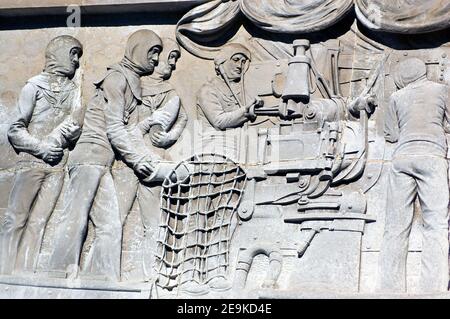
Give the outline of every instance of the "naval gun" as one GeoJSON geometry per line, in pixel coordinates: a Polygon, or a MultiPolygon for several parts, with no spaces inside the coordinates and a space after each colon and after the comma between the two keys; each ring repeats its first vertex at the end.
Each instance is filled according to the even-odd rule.
{"type": "Polygon", "coordinates": [[[357,288],[359,269],[357,258],[361,252],[359,247],[365,224],[377,220],[366,212],[367,206],[365,193],[370,187],[361,188],[352,185],[363,175],[367,160],[369,127],[368,119],[375,107],[375,101],[370,92],[382,72],[386,56],[375,69],[364,90],[357,98],[350,100],[338,95],[321,74],[309,49],[309,40],[298,40],[293,43],[294,55],[289,60],[257,64],[248,72],[249,90],[248,96],[256,95],[264,100],[264,105],[251,109],[256,120],[248,125],[248,141],[245,167],[248,180],[238,212],[240,219],[253,222],[243,224],[242,233],[251,234],[263,242],[280,242],[280,247],[294,247],[298,257],[303,260],[292,282],[317,277],[317,281],[328,280],[330,286],[334,280],[341,282],[334,285],[348,284],[357,288]],[[335,263],[314,264],[322,258],[348,258],[352,260],[351,270],[334,269],[335,263]],[[317,244],[305,260],[305,253],[319,233],[317,244]],[[275,226],[281,215],[282,224],[275,226]],[[268,226],[274,233],[266,232],[268,226]],[[261,83],[265,75],[266,84],[261,83]],[[348,252],[337,252],[348,248],[348,252]],[[295,226],[286,228],[283,224],[295,226]],[[252,78],[257,80],[252,84],[252,78]],[[252,227],[252,223],[259,226],[252,227]]]}
{"type": "MultiPolygon", "coordinates": [[[[320,204],[320,199],[335,186],[350,182],[360,177],[363,172],[367,158],[368,136],[368,114],[373,111],[369,105],[374,101],[365,99],[380,73],[380,65],[375,71],[368,84],[368,88],[356,99],[350,102],[344,98],[333,94],[327,83],[314,66],[313,61],[306,53],[310,42],[306,40],[298,40],[293,43],[295,55],[287,62],[287,67],[284,73],[276,74],[272,82],[272,102],[251,110],[257,119],[266,118],[265,125],[258,125],[264,122],[257,120],[248,127],[257,130],[257,151],[247,156],[249,170],[254,169],[255,181],[275,179],[279,182],[271,183],[273,190],[265,191],[262,199],[254,198],[250,200],[257,205],[290,205],[296,203],[299,212],[305,213],[310,210],[339,210],[342,205],[330,204],[328,199],[320,204]],[[310,95],[311,79],[316,80],[316,85],[322,87],[325,96],[321,98],[314,97],[310,95]],[[295,184],[295,187],[277,187],[281,182],[289,186],[295,184]]],[[[357,212],[352,209],[352,213],[365,213],[363,208],[357,212]]],[[[362,207],[365,205],[354,205],[354,207],[362,207]]]]}

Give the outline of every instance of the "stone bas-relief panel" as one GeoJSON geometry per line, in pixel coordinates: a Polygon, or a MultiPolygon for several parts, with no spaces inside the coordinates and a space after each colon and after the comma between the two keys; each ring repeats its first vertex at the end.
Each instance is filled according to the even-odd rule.
{"type": "MultiPolygon", "coordinates": [[[[206,2],[185,13],[178,24],[105,27],[51,28],[0,31],[0,64],[0,151],[0,295],[10,297],[33,296],[116,298],[201,298],[373,296],[420,294],[446,296],[449,277],[447,139],[450,109],[447,62],[450,53],[448,36],[442,28],[442,13],[438,10],[428,26],[411,18],[396,23],[388,13],[379,21],[365,20],[368,10],[366,1],[356,1],[356,15],[351,1],[341,1],[338,12],[329,0],[320,1],[323,11],[293,1],[278,9],[266,0],[257,8],[247,0],[221,2],[206,2]],[[414,33],[409,38],[398,33],[414,33]],[[291,17],[278,12],[292,12],[291,17]]],[[[392,10],[381,1],[371,9],[392,10]]]]}

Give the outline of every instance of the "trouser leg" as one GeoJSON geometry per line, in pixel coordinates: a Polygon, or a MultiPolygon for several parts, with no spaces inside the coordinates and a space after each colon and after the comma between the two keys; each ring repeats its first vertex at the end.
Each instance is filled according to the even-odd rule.
{"type": "Polygon", "coordinates": [[[112,174],[118,200],[118,205],[120,213],[120,217],[122,226],[122,240],[121,263],[121,277],[125,278],[129,278],[129,274],[130,264],[134,266],[134,256],[126,252],[129,243],[124,241],[124,226],[136,200],[137,193],[139,182],[137,177],[132,169],[126,166],[122,167],[112,169],[112,174]]]}
{"type": "Polygon", "coordinates": [[[112,174],[115,186],[117,196],[119,200],[118,204],[122,223],[123,226],[127,217],[132,208],[135,201],[139,182],[138,182],[137,178],[132,169],[128,167],[123,167],[121,168],[113,169],[112,174]]]}
{"type": "Polygon", "coordinates": [[[144,235],[142,248],[143,256],[143,270],[146,281],[153,277],[154,273],[153,269],[155,260],[156,246],[156,239],[158,228],[158,224],[160,216],[160,200],[161,186],[152,186],[140,185],[138,195],[139,208],[141,213],[141,217],[144,229],[144,235]]]}
{"type": "Polygon", "coordinates": [[[34,206],[31,212],[25,229],[20,242],[15,268],[19,271],[35,271],[37,266],[41,246],[46,226],[51,215],[55,207],[63,186],[64,178],[64,171],[50,171],[46,176],[36,198],[34,206]]]}
{"type": "Polygon", "coordinates": [[[108,169],[101,180],[98,190],[94,205],[91,211],[90,217],[94,225],[95,231],[95,235],[94,240],[86,258],[81,268],[81,272],[97,276],[105,276],[112,280],[120,280],[120,263],[122,235],[122,226],[117,197],[113,180],[110,170],[108,169]]]}
{"type": "Polygon", "coordinates": [[[105,171],[105,168],[101,166],[85,165],[78,165],[70,168],[69,173],[69,182],[64,197],[64,207],[55,237],[53,254],[52,252],[49,263],[49,269],[56,271],[66,271],[68,266],[73,265],[78,266],[83,244],[86,236],[88,219],[100,182],[105,171]]]}
{"type": "Polygon", "coordinates": [[[387,201],[385,221],[385,228],[380,252],[379,285],[379,289],[383,291],[394,292],[406,292],[406,264],[407,258],[409,237],[412,225],[414,208],[413,205],[416,195],[417,189],[416,182],[413,177],[406,173],[410,164],[408,160],[398,159],[393,159],[392,166],[389,175],[387,195],[387,201]]]}
{"type": "Polygon", "coordinates": [[[449,248],[448,235],[448,205],[449,201],[447,167],[447,161],[443,158],[428,158],[425,160],[419,160],[416,164],[420,173],[420,178],[418,178],[418,191],[424,222],[423,228],[422,251],[421,265],[420,288],[422,292],[441,292],[447,290],[449,276],[448,255],[449,248]]]}
{"type": "Polygon", "coordinates": [[[28,168],[17,171],[14,177],[13,184],[9,197],[8,208],[5,214],[4,219],[0,227],[0,274],[10,274],[13,270],[20,240],[34,202],[45,176],[45,171],[34,168],[28,168]]]}

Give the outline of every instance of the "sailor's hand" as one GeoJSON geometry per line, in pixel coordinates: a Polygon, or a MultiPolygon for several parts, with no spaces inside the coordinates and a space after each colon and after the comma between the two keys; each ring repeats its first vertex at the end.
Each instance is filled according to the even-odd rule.
{"type": "Polygon", "coordinates": [[[365,96],[361,96],[352,101],[349,106],[349,110],[354,114],[358,114],[359,116],[360,111],[364,111],[368,113],[369,115],[373,113],[378,105],[375,96],[369,94],[365,96]]]}
{"type": "Polygon", "coordinates": [[[134,166],[134,170],[137,175],[142,178],[145,178],[151,175],[155,169],[154,164],[149,161],[142,161],[144,162],[140,162],[134,166]]]}
{"type": "Polygon", "coordinates": [[[253,108],[258,108],[263,106],[264,105],[264,101],[259,97],[255,97],[251,102],[247,104],[246,108],[247,112],[251,110],[253,108]]]}
{"type": "Polygon", "coordinates": [[[375,111],[376,107],[378,107],[378,103],[376,97],[373,95],[368,95],[366,99],[367,103],[368,108],[369,106],[368,113],[371,114],[375,111]]]}
{"type": "Polygon", "coordinates": [[[47,163],[51,165],[53,165],[60,161],[62,158],[64,153],[62,148],[53,144],[54,143],[47,142],[43,142],[40,144],[39,157],[47,163]]]}
{"type": "Polygon", "coordinates": [[[71,121],[71,122],[61,128],[61,132],[63,136],[67,139],[71,141],[78,139],[81,134],[81,128],[79,124],[78,126],[78,123],[74,121],[71,121]]]}
{"type": "Polygon", "coordinates": [[[257,97],[256,96],[246,107],[246,111],[245,115],[250,121],[254,121],[256,118],[255,109],[263,106],[264,105],[264,101],[261,98],[257,97]]]}
{"type": "Polygon", "coordinates": [[[139,130],[142,136],[143,136],[148,133],[153,124],[153,120],[152,117],[148,117],[138,123],[137,127],[139,130]]]}
{"type": "Polygon", "coordinates": [[[172,117],[170,113],[166,111],[159,112],[157,111],[152,115],[152,119],[153,125],[157,125],[157,124],[161,125],[163,129],[167,129],[170,126],[172,117]]]}
{"type": "Polygon", "coordinates": [[[169,125],[171,118],[170,113],[168,112],[155,112],[155,113],[138,123],[138,127],[141,132],[143,136],[148,133],[153,126],[158,125],[159,125],[164,129],[169,125]]]}
{"type": "Polygon", "coordinates": [[[151,139],[153,145],[160,148],[165,148],[171,145],[176,141],[169,132],[159,131],[157,131],[152,135],[150,139],[151,139]]]}

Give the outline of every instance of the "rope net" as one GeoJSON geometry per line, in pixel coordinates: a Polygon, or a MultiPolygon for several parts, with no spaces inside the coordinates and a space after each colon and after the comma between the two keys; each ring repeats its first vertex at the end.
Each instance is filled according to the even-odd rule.
{"type": "Polygon", "coordinates": [[[229,254],[230,242],[237,223],[236,211],[242,196],[246,180],[246,175],[242,168],[232,161],[224,156],[215,154],[200,154],[180,163],[163,183],[161,197],[161,216],[158,233],[155,266],[158,277],[158,285],[170,289],[192,281],[203,284],[218,276],[225,276],[229,262],[229,254]],[[181,180],[172,177],[185,168],[189,167],[189,176],[181,180]]]}

